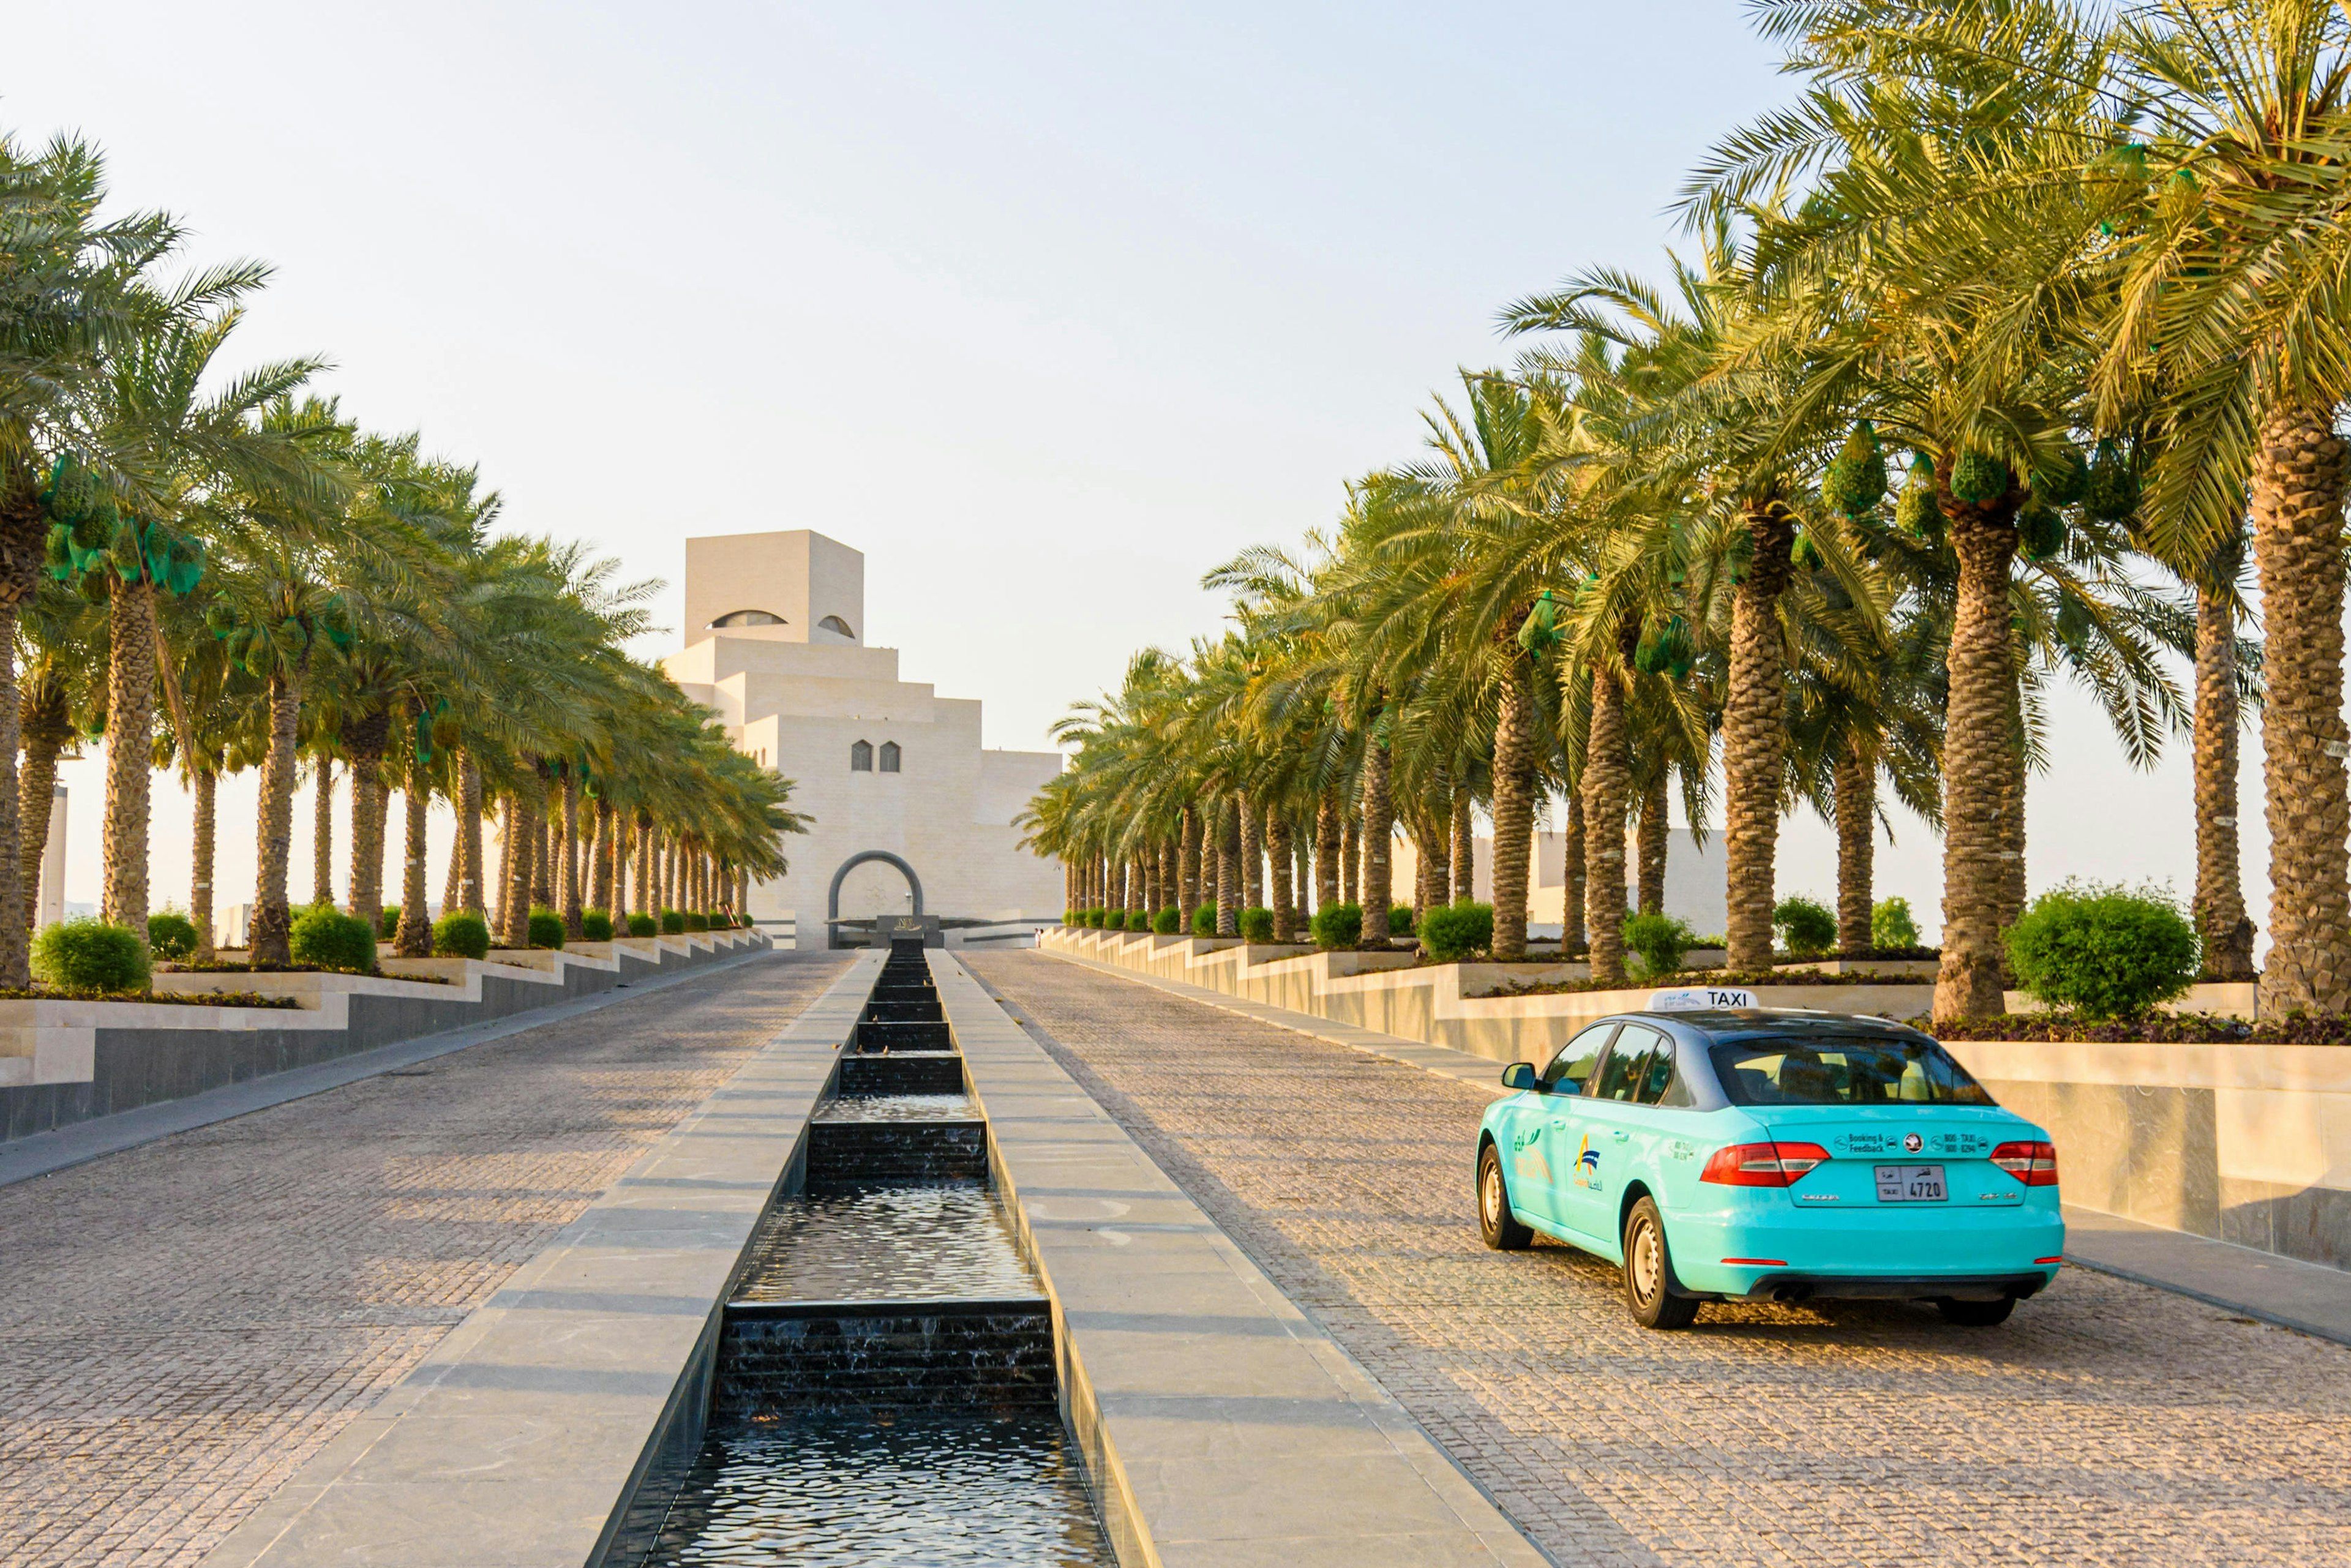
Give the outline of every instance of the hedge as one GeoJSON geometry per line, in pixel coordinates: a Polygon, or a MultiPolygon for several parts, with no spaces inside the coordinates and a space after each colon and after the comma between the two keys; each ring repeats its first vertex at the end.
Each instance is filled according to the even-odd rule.
{"type": "Polygon", "coordinates": [[[1440,963],[1459,961],[1479,952],[1490,951],[1493,940],[1494,910],[1490,904],[1465,899],[1448,905],[1436,905],[1424,914],[1419,933],[1421,946],[1430,958],[1440,963]]]}
{"type": "Polygon", "coordinates": [[[297,963],[316,964],[322,967],[367,974],[376,969],[376,937],[367,922],[323,904],[303,909],[293,922],[289,934],[289,956],[297,963]]]}
{"type": "Polygon", "coordinates": [[[486,957],[490,946],[490,935],[486,922],[481,915],[461,910],[446,914],[434,924],[432,935],[433,951],[437,956],[480,959],[486,957]]]}
{"type": "Polygon", "coordinates": [[[148,946],[153,957],[170,961],[187,957],[196,950],[197,934],[194,924],[185,915],[171,909],[149,915],[147,923],[148,946]]]}
{"type": "Polygon", "coordinates": [[[38,933],[32,945],[31,967],[35,976],[51,987],[65,990],[109,992],[144,991],[152,981],[152,960],[147,944],[133,929],[85,915],[49,925],[38,933]]]}

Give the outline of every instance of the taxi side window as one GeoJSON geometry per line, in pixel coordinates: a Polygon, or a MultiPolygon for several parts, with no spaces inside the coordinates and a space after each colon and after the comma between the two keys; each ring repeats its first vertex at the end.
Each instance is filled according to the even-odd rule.
{"type": "Polygon", "coordinates": [[[1676,1042],[1670,1038],[1660,1034],[1644,1069],[1635,1097],[1637,1103],[1645,1105],[1673,1105],[1688,1103],[1688,1096],[1677,1070],[1676,1042]]]}
{"type": "Polygon", "coordinates": [[[1597,1081],[1589,1086],[1586,1092],[1594,1098],[1630,1102],[1641,1082],[1645,1064],[1658,1037],[1655,1032],[1636,1024],[1625,1024],[1601,1067],[1597,1081]]]}
{"type": "Polygon", "coordinates": [[[1620,1026],[1612,1021],[1593,1026],[1579,1033],[1560,1050],[1543,1073],[1539,1084],[1542,1092],[1583,1093],[1602,1052],[1620,1026]]]}

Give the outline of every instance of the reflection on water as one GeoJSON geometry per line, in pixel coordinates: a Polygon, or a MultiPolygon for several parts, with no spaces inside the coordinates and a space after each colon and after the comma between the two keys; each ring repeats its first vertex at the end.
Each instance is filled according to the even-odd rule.
{"type": "Polygon", "coordinates": [[[789,1564],[795,1568],[962,1568],[984,1564],[1041,1568],[1107,1568],[1116,1563],[1093,1512],[1081,1468],[1055,1414],[1046,1411],[1001,1419],[967,1414],[906,1413],[886,1426],[862,1416],[804,1414],[770,1425],[713,1432],[647,1563],[671,1568],[706,1564],[789,1564]]]}
{"type": "Polygon", "coordinates": [[[902,1301],[1032,1296],[1040,1293],[1040,1281],[1021,1257],[987,1184],[974,1179],[817,1190],[778,1207],[752,1245],[752,1262],[734,1299],[755,1301],[902,1301]]]}
{"type": "Polygon", "coordinates": [[[839,1098],[828,1103],[815,1119],[820,1122],[935,1122],[980,1119],[977,1108],[969,1096],[962,1093],[933,1094],[903,1093],[839,1098]]]}

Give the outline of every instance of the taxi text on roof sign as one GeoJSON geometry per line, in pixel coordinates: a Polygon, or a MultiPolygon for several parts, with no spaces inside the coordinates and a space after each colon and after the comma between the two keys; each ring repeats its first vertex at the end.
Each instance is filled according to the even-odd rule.
{"type": "Polygon", "coordinates": [[[1648,1011],[1666,1011],[1753,1009],[1759,1005],[1751,990],[1737,988],[1685,988],[1658,990],[1653,993],[1648,1002],[1648,1011]]]}

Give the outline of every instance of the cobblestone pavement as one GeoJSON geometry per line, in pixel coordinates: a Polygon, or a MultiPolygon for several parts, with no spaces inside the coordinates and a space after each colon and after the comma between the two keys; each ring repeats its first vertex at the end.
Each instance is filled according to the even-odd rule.
{"type": "Polygon", "coordinates": [[[1482,1248],[1473,1220],[1469,1150],[1486,1097],[1470,1087],[1033,953],[974,956],[971,966],[1043,1032],[1048,1048],[1301,1306],[1317,1315],[1537,1541],[1565,1564],[2155,1564],[2351,1563],[2351,1351],[2146,1287],[2073,1269],[2000,1330],[1955,1331],[1926,1306],[1851,1303],[1825,1309],[1710,1305],[1683,1334],[1649,1333],[1630,1323],[1614,1269],[1564,1247],[1503,1255],[1482,1248]]]}
{"type": "Polygon", "coordinates": [[[846,959],[776,957],[667,985],[658,992],[0,1190],[0,1564],[193,1563],[590,1203],[839,974],[846,959]]]}

